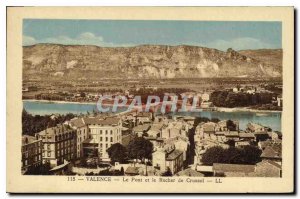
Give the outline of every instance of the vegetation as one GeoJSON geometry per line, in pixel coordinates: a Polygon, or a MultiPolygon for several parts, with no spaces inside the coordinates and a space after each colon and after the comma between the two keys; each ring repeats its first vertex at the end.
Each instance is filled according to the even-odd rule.
{"type": "Polygon", "coordinates": [[[163,101],[164,95],[166,93],[173,93],[177,95],[179,100],[181,99],[181,93],[191,91],[190,89],[178,88],[164,88],[152,89],[142,88],[137,91],[135,90],[130,90],[130,93],[134,95],[135,96],[141,96],[141,100],[143,104],[147,103],[148,96],[153,95],[158,96],[160,99],[160,101],[163,101]]]}
{"type": "Polygon", "coordinates": [[[22,134],[25,135],[29,135],[33,136],[34,134],[39,132],[47,128],[48,127],[52,127],[71,119],[75,117],[75,115],[70,113],[65,115],[57,115],[57,117],[53,118],[51,118],[51,115],[46,115],[42,116],[38,115],[32,115],[28,113],[27,112],[25,109],[23,109],[22,114],[22,134]]]}
{"type": "Polygon", "coordinates": [[[48,162],[46,163],[41,165],[37,167],[29,167],[26,172],[25,175],[50,175],[50,163],[48,162]]]}
{"type": "Polygon", "coordinates": [[[114,143],[116,144],[111,145],[111,147],[107,149],[107,151],[112,163],[118,162],[123,163],[128,159],[128,155],[126,147],[125,148],[122,144],[118,143],[114,143]]]}
{"type": "Polygon", "coordinates": [[[136,137],[132,140],[131,140],[127,147],[129,159],[138,159],[142,161],[143,162],[146,160],[144,159],[149,159],[148,160],[152,158],[153,146],[153,144],[148,140],[142,137],[136,137]]]}
{"type": "Polygon", "coordinates": [[[271,103],[272,99],[272,98],[274,94],[268,93],[257,93],[253,94],[245,93],[236,93],[229,91],[214,91],[211,95],[210,99],[215,106],[222,107],[227,107],[231,108],[236,107],[244,107],[249,106],[266,104],[271,103]]]}
{"type": "Polygon", "coordinates": [[[244,146],[243,148],[239,148],[231,147],[227,149],[225,149],[219,146],[212,147],[208,149],[207,150],[203,155],[202,157],[202,161],[204,165],[212,165],[213,163],[217,163],[238,164],[255,164],[260,161],[260,156],[262,152],[262,151],[255,146],[254,146],[248,145],[250,146],[244,146]]]}
{"type": "Polygon", "coordinates": [[[173,176],[171,171],[169,167],[167,167],[167,169],[164,173],[163,172],[161,176],[169,177],[173,176]]]}
{"type": "Polygon", "coordinates": [[[195,149],[195,143],[194,139],[195,131],[195,127],[194,127],[188,130],[188,136],[190,144],[190,148],[187,162],[189,163],[187,164],[192,164],[194,163],[195,149]]]}
{"type": "Polygon", "coordinates": [[[121,171],[117,170],[110,171],[109,169],[102,170],[98,173],[90,172],[85,173],[86,176],[123,176],[124,174],[124,169],[122,169],[123,167],[121,169],[121,171]]]}

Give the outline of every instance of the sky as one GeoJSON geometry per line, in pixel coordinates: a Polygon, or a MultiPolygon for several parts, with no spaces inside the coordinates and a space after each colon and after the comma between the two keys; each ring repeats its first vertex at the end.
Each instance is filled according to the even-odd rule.
{"type": "Polygon", "coordinates": [[[243,22],[239,21],[235,22],[223,21],[171,21],[127,20],[69,20],[47,19],[23,19],[23,46],[33,45],[39,43],[50,43],[74,45],[94,45],[106,47],[125,47],[141,45],[189,45],[213,48],[225,51],[229,48],[236,50],[255,49],[269,49],[282,48],[282,31],[281,22],[243,22]]]}

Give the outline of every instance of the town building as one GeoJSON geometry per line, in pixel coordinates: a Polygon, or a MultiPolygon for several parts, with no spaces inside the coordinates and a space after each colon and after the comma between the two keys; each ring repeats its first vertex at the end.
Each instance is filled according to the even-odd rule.
{"type": "Polygon", "coordinates": [[[137,112],[136,118],[137,124],[151,123],[153,118],[153,113],[149,112],[139,112],[138,114],[137,112]]]}
{"type": "Polygon", "coordinates": [[[22,172],[24,172],[24,173],[30,169],[38,167],[42,165],[42,153],[43,147],[42,140],[37,138],[37,137],[27,135],[23,135],[22,138],[22,146],[21,150],[22,156],[22,172]]]}
{"type": "Polygon", "coordinates": [[[186,137],[189,129],[192,127],[187,123],[183,121],[171,121],[173,122],[169,122],[167,126],[165,126],[162,130],[161,137],[165,139],[174,138],[180,136],[186,137]]]}
{"type": "Polygon", "coordinates": [[[51,167],[55,167],[56,166],[64,163],[64,160],[69,161],[75,158],[76,158],[76,130],[72,128],[68,125],[61,124],[54,127],[48,128],[36,134],[37,138],[42,140],[43,146],[43,153],[42,151],[43,162],[49,162],[51,167]]]}
{"type": "Polygon", "coordinates": [[[148,136],[148,133],[147,133],[149,130],[151,126],[150,124],[146,123],[147,124],[142,124],[135,126],[132,130],[133,134],[139,136],[137,137],[148,136]]]}
{"type": "Polygon", "coordinates": [[[95,154],[95,150],[100,161],[110,161],[110,159],[108,155],[107,150],[110,146],[116,143],[122,143],[122,123],[120,118],[116,117],[87,117],[83,119],[86,125],[87,123],[89,130],[89,136],[83,143],[83,151],[85,156],[89,156],[89,154],[95,154]]]}
{"type": "Polygon", "coordinates": [[[251,165],[235,164],[230,164],[214,163],[213,166],[213,170],[214,176],[225,177],[243,177],[248,176],[255,172],[255,165],[251,165]]]}
{"type": "Polygon", "coordinates": [[[79,158],[83,157],[83,149],[82,145],[83,141],[85,141],[89,136],[89,129],[87,124],[85,124],[84,119],[85,118],[76,118],[71,120],[70,119],[69,125],[76,130],[76,137],[77,141],[76,143],[77,145],[76,150],[76,154],[77,158],[79,158]]]}
{"type": "Polygon", "coordinates": [[[255,176],[258,177],[282,177],[282,166],[279,164],[275,162],[270,160],[265,160],[267,161],[263,161],[256,164],[255,176]]]}
{"type": "Polygon", "coordinates": [[[152,162],[153,166],[157,169],[162,173],[168,171],[166,170],[170,170],[172,174],[174,174],[182,170],[183,168],[183,152],[180,151],[176,149],[174,145],[170,145],[172,146],[166,146],[163,148],[158,148],[152,155],[152,162]]]}
{"type": "Polygon", "coordinates": [[[192,177],[204,177],[204,174],[201,173],[196,171],[197,170],[190,169],[192,168],[187,168],[187,169],[180,171],[176,174],[174,175],[177,176],[192,177]]]}
{"type": "Polygon", "coordinates": [[[259,124],[253,123],[249,123],[248,122],[246,131],[252,133],[266,132],[266,128],[263,126],[259,124]]]}
{"type": "Polygon", "coordinates": [[[260,156],[262,160],[270,160],[275,162],[281,165],[282,160],[281,147],[282,146],[276,145],[272,145],[270,146],[266,146],[263,150],[261,156],[260,156]]]}

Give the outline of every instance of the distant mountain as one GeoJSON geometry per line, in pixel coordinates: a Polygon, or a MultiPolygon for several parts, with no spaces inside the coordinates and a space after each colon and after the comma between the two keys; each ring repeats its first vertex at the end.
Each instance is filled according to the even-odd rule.
{"type": "Polygon", "coordinates": [[[184,46],[144,45],[133,47],[102,47],[87,45],[69,45],[47,44],[38,44],[36,45],[23,47],[23,74],[25,78],[33,75],[37,76],[42,76],[68,78],[130,78],[191,78],[214,77],[281,77],[282,73],[282,50],[256,50],[236,51],[229,49],[225,52],[215,49],[193,46],[184,46]]]}

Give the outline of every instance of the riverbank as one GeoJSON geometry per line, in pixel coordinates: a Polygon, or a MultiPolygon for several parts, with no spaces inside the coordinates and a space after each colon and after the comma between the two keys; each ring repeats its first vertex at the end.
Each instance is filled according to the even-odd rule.
{"type": "Polygon", "coordinates": [[[83,104],[91,105],[95,105],[98,103],[96,102],[79,102],[67,101],[51,100],[44,100],[28,99],[24,99],[21,101],[26,102],[30,102],[45,103],[51,103],[55,104],[53,103],[62,104],[78,104],[85,105],[83,104]]]}
{"type": "Polygon", "coordinates": [[[247,112],[262,113],[282,113],[282,111],[272,110],[263,110],[253,109],[246,107],[240,107],[232,108],[222,107],[218,107],[217,106],[216,111],[223,112],[247,112]]]}

